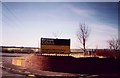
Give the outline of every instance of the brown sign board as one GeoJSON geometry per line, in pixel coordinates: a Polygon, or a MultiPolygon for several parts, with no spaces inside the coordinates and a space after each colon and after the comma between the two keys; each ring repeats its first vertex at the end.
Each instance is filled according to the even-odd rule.
{"type": "Polygon", "coordinates": [[[43,53],[47,53],[52,54],[50,53],[55,54],[69,54],[70,52],[70,39],[57,39],[45,38],[41,38],[41,52],[43,53]]]}

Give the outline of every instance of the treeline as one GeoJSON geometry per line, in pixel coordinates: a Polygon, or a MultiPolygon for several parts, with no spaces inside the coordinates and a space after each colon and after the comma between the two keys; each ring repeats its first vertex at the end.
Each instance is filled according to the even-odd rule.
{"type": "Polygon", "coordinates": [[[97,56],[101,56],[109,58],[120,58],[120,51],[119,50],[115,50],[105,49],[101,49],[99,50],[100,49],[96,50],[96,54],[97,56]]]}
{"type": "Polygon", "coordinates": [[[2,47],[2,53],[31,53],[38,52],[38,48],[25,47],[2,47]]]}

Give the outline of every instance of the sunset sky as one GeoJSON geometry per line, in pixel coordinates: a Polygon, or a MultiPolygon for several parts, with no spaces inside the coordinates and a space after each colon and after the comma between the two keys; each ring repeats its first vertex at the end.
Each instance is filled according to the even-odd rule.
{"type": "Polygon", "coordinates": [[[40,43],[39,41],[41,37],[50,38],[55,38],[53,34],[54,33],[62,34],[57,38],[60,38],[71,39],[71,48],[79,48],[80,44],[81,45],[78,41],[76,34],[77,30],[78,30],[79,24],[84,24],[84,23],[88,26],[90,31],[90,35],[87,42],[87,48],[100,48],[105,49],[103,48],[108,48],[107,43],[106,41],[112,38],[113,37],[118,35],[118,3],[116,2],[2,2],[2,45],[5,46],[17,46],[34,47],[38,47],[40,43]]]}

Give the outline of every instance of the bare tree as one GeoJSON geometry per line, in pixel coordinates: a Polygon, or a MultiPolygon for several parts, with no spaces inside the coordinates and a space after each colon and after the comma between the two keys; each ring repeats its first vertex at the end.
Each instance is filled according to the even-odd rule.
{"type": "Polygon", "coordinates": [[[120,50],[120,39],[119,39],[115,37],[113,38],[112,39],[107,41],[108,44],[110,49],[116,50],[120,50]]]}
{"type": "Polygon", "coordinates": [[[63,32],[53,32],[53,36],[55,37],[59,37],[62,33],[63,32]]]}
{"type": "Polygon", "coordinates": [[[88,40],[89,34],[88,26],[85,25],[87,24],[81,24],[80,23],[79,28],[77,32],[77,35],[78,39],[83,46],[83,48],[82,48],[85,54],[86,50],[86,41],[88,40]]]}

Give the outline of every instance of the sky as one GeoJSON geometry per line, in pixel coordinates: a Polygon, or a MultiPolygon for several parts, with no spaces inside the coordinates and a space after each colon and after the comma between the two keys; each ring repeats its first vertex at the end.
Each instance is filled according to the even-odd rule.
{"type": "Polygon", "coordinates": [[[46,38],[56,38],[54,33],[57,33],[58,35],[57,39],[58,38],[67,39],[71,39],[71,46],[72,50],[73,48],[77,49],[81,47],[82,47],[77,38],[76,33],[78,29],[80,24],[85,24],[88,26],[90,33],[90,35],[86,44],[87,44],[87,48],[101,48],[103,49],[108,48],[107,42],[105,42],[113,37],[118,35],[118,3],[116,2],[2,2],[2,45],[5,46],[16,46],[35,47],[40,47],[40,39],[41,37],[46,38]]]}
{"type": "Polygon", "coordinates": [[[3,2],[119,2],[119,0],[0,0],[3,2]]]}

